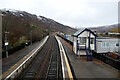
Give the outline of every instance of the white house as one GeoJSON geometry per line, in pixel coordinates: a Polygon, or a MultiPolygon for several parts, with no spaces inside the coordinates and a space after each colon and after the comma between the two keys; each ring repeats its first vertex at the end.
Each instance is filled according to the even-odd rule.
{"type": "Polygon", "coordinates": [[[93,51],[97,53],[101,53],[99,54],[103,53],[114,52],[120,53],[120,38],[104,37],[99,37],[95,34],[90,29],[84,28],[85,29],[81,29],[79,30],[71,36],[70,35],[68,39],[68,37],[65,39],[67,39],[72,42],[73,42],[73,52],[77,55],[81,56],[82,55],[87,55],[87,59],[88,61],[90,56],[91,60],[92,60],[93,53],[92,53],[93,51]]]}
{"type": "Polygon", "coordinates": [[[82,53],[79,54],[80,51],[83,50],[89,50],[90,51],[91,50],[97,53],[103,53],[114,52],[118,52],[119,54],[120,50],[120,38],[105,37],[99,37],[93,33],[90,29],[84,28],[86,29],[81,29],[77,31],[77,32],[73,34],[73,50],[76,55],[87,55],[85,52],[84,54],[82,53]]]}
{"type": "MultiPolygon", "coordinates": [[[[73,50],[76,55],[78,55],[79,49],[80,50],[87,50],[85,49],[91,50],[95,50],[96,48],[96,39],[97,35],[95,35],[90,29],[84,28],[86,29],[81,29],[77,31],[77,32],[73,34],[73,50]]],[[[79,55],[88,55],[86,53],[82,54],[80,53],[79,55]]]]}

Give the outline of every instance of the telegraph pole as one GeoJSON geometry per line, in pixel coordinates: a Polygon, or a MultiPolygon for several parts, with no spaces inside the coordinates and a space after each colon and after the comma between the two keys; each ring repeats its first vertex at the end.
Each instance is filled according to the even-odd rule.
{"type": "Polygon", "coordinates": [[[2,59],[2,17],[3,15],[1,11],[0,12],[0,59],[2,59]]]}
{"type": "Polygon", "coordinates": [[[5,34],[5,40],[6,52],[6,56],[8,59],[8,49],[7,48],[8,44],[7,35],[9,32],[6,31],[5,34]]]}
{"type": "Polygon", "coordinates": [[[1,11],[0,12],[0,75],[2,75],[2,17],[3,15],[1,11]]]}
{"type": "Polygon", "coordinates": [[[32,29],[30,33],[31,41],[31,46],[32,44],[32,29]]]}

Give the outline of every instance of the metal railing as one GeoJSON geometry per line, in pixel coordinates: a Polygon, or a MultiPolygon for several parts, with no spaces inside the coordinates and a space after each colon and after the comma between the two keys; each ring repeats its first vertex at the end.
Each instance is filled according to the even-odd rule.
{"type": "Polygon", "coordinates": [[[93,59],[93,55],[92,51],[90,47],[88,49],[85,44],[85,48],[87,56],[87,61],[92,61],[93,59]]]}

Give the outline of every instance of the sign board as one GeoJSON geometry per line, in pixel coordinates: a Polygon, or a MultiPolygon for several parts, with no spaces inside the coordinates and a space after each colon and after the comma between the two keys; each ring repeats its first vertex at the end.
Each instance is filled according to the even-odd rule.
{"type": "Polygon", "coordinates": [[[5,42],[5,46],[9,45],[8,44],[8,42],[5,42]]]}
{"type": "Polygon", "coordinates": [[[26,41],[26,46],[28,44],[26,41]]]}

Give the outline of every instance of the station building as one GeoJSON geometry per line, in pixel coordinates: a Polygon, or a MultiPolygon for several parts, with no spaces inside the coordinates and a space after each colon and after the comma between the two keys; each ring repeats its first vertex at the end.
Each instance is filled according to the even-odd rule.
{"type": "MultiPolygon", "coordinates": [[[[96,49],[96,39],[97,35],[93,33],[90,29],[84,28],[86,29],[81,29],[77,31],[77,32],[73,34],[73,50],[75,54],[78,54],[79,49],[80,50],[87,50],[85,49],[94,50],[96,49]]],[[[86,55],[86,53],[84,54],[79,54],[82,55],[86,55]]]]}
{"type": "Polygon", "coordinates": [[[93,57],[92,56],[92,52],[98,53],[102,54],[103,53],[113,52],[120,53],[120,38],[105,37],[99,37],[93,32],[89,29],[85,28],[83,29],[81,29],[79,30],[71,36],[69,34],[66,38],[70,41],[73,42],[73,52],[77,55],[85,55],[93,57]]]}

